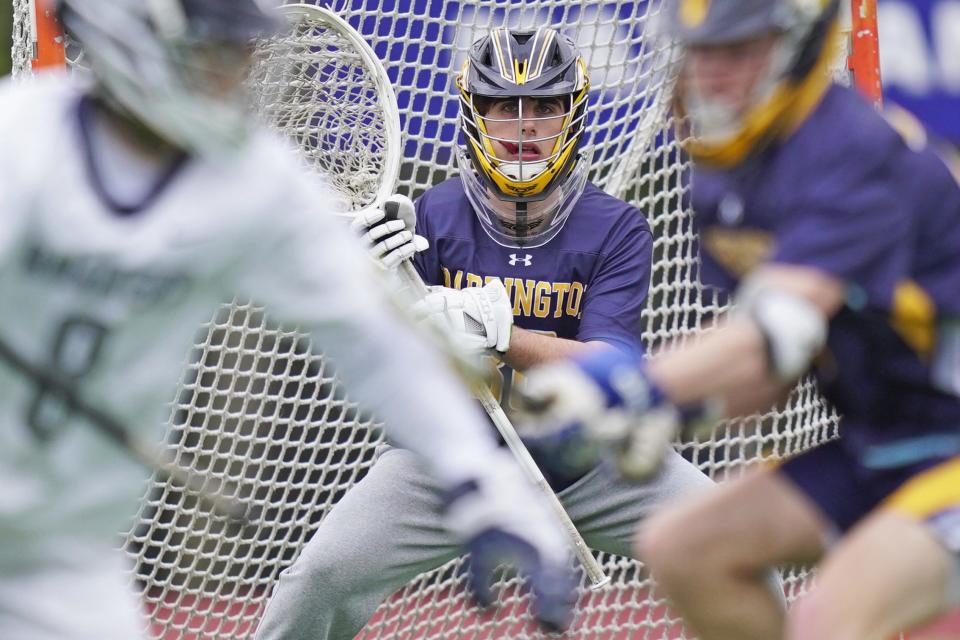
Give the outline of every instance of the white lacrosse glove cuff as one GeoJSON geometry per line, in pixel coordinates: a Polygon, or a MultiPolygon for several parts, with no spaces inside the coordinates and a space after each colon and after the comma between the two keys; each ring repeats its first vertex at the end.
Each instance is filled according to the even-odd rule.
{"type": "Polygon", "coordinates": [[[413,202],[404,195],[394,194],[388,198],[381,207],[373,207],[357,212],[350,225],[361,236],[361,240],[368,248],[368,252],[378,265],[387,270],[395,269],[402,261],[411,259],[415,254],[429,248],[428,239],[416,234],[416,214],[413,202]]]}
{"type": "Polygon", "coordinates": [[[454,331],[458,342],[465,350],[473,352],[492,350],[501,354],[506,353],[509,348],[513,322],[512,306],[503,283],[497,278],[482,287],[472,287],[460,290],[443,287],[431,287],[430,292],[415,308],[419,314],[435,320],[441,318],[441,322],[454,331]]]}
{"type": "Polygon", "coordinates": [[[767,286],[755,279],[748,279],[738,289],[735,309],[737,313],[747,317],[758,327],[765,341],[770,370],[781,382],[792,382],[808,370],[813,360],[826,344],[828,329],[828,321],[824,313],[813,303],[799,295],[767,286]]]}
{"type": "Polygon", "coordinates": [[[503,449],[498,449],[493,455],[486,459],[481,472],[469,480],[476,485],[476,491],[452,502],[445,510],[445,525],[462,538],[468,538],[483,530],[496,527],[530,540],[553,562],[565,562],[570,558],[569,546],[563,535],[561,526],[545,500],[523,473],[513,457],[503,449]]]}

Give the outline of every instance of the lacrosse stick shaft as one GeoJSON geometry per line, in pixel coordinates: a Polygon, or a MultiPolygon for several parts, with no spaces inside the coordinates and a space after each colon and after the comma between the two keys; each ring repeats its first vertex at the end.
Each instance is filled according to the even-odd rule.
{"type": "Polygon", "coordinates": [[[81,416],[100,433],[112,441],[133,460],[161,475],[180,487],[197,496],[206,507],[220,515],[242,524],[250,524],[248,508],[240,502],[209,490],[206,481],[182,468],[163,459],[148,446],[137,438],[114,417],[81,398],[75,388],[45,369],[31,363],[4,340],[0,339],[0,360],[6,362],[12,370],[26,377],[39,387],[57,396],[73,412],[81,416]]]}
{"type": "MultiPolygon", "coordinates": [[[[489,388],[480,382],[473,385],[473,391],[524,472],[546,498],[566,532],[574,552],[586,573],[591,589],[597,589],[607,584],[610,580],[592,553],[556,495],[518,435],[510,420],[489,388]]],[[[400,263],[401,275],[421,298],[428,290],[409,259],[400,263]]]]}

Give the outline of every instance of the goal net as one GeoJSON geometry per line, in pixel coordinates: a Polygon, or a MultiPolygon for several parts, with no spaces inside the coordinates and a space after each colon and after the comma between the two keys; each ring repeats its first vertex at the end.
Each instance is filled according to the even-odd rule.
{"type": "MultiPolygon", "coordinates": [[[[127,549],[136,566],[135,579],[150,612],[153,636],[164,639],[251,638],[280,571],[291,564],[326,514],[367,472],[383,439],[379,429],[354,404],[304,334],[271,324],[261,308],[240,301],[220,309],[204,328],[206,337],[194,348],[172,407],[167,446],[172,457],[185,466],[234,487],[263,510],[253,530],[232,531],[172,485],[156,479],[147,488],[136,525],[129,533],[127,549]]],[[[399,99],[404,146],[400,191],[414,196],[455,173],[457,99],[451,81],[472,42],[492,27],[552,25],[575,39],[588,63],[593,88],[585,148],[594,183],[637,207],[649,221],[655,238],[652,284],[641,324],[650,348],[690,336],[725,307],[725,299],[698,281],[697,243],[687,205],[690,166],[674,136],[668,105],[674,62],[670,44],[650,36],[659,11],[659,1],[545,0],[337,0],[332,8],[365,36],[387,68],[399,99]]],[[[516,579],[505,575],[501,582],[501,606],[496,616],[482,615],[469,606],[462,582],[463,557],[414,580],[381,606],[360,638],[539,637],[527,621],[527,599],[516,579]]],[[[780,459],[837,436],[837,418],[808,380],[795,388],[785,409],[727,423],[708,440],[678,445],[682,455],[720,482],[762,462],[780,459]]],[[[593,593],[583,584],[571,638],[687,638],[641,564],[628,558],[597,554],[612,583],[593,593]]],[[[30,74],[37,30],[32,0],[13,0],[15,74],[30,74]]],[[[802,569],[783,569],[788,599],[795,599],[805,588],[806,575],[802,569]]],[[[82,53],[67,43],[67,64],[82,64],[82,53]]],[[[846,79],[846,50],[838,52],[837,77],[846,79]]]]}

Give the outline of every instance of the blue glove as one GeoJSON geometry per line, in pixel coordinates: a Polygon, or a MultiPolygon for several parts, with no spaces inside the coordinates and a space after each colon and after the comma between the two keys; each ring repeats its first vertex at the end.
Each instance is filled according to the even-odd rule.
{"type": "Polygon", "coordinates": [[[573,607],[576,603],[576,584],[573,580],[568,567],[557,567],[547,563],[529,542],[503,529],[487,529],[470,540],[467,547],[471,557],[469,584],[474,598],[481,607],[487,608],[495,603],[491,580],[495,570],[499,565],[508,564],[516,568],[520,574],[526,576],[528,586],[534,598],[533,613],[540,625],[552,632],[564,631],[573,619],[573,607]]]}
{"type": "Polygon", "coordinates": [[[561,631],[571,623],[577,597],[576,582],[569,555],[568,543],[560,526],[545,500],[526,478],[510,455],[504,451],[499,451],[482,476],[464,481],[445,493],[445,522],[449,528],[466,540],[466,548],[470,555],[469,585],[473,598],[483,607],[490,607],[495,601],[491,583],[494,570],[501,565],[513,565],[526,580],[533,597],[533,614],[541,625],[551,631],[561,631]]]}
{"type": "Polygon", "coordinates": [[[528,371],[518,394],[527,414],[517,427],[528,446],[543,456],[549,456],[576,473],[585,472],[605,459],[612,459],[623,475],[636,480],[647,480],[657,473],[681,426],[680,413],[667,399],[663,392],[648,377],[640,353],[611,349],[595,350],[574,359],[554,363],[528,371]]]}

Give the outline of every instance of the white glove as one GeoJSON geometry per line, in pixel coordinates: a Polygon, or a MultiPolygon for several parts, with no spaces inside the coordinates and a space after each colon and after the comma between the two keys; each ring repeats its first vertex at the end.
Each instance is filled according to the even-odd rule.
{"type": "Polygon", "coordinates": [[[505,450],[499,450],[484,466],[480,475],[467,479],[445,492],[444,503],[445,525],[465,542],[470,555],[471,568],[469,584],[472,593],[482,606],[489,606],[495,600],[490,587],[491,575],[500,564],[511,564],[524,576],[534,597],[533,612],[538,621],[551,631],[563,630],[572,620],[572,608],[576,601],[576,585],[568,552],[569,544],[556,517],[540,494],[521,471],[515,460],[505,450]]]}
{"type": "Polygon", "coordinates": [[[380,266],[389,270],[395,269],[402,261],[412,258],[415,253],[426,250],[429,246],[427,239],[415,234],[416,222],[416,214],[414,205],[410,199],[400,194],[394,194],[385,201],[382,207],[374,207],[357,212],[351,223],[351,227],[360,234],[362,242],[369,247],[368,252],[380,266]]]}
{"type": "Polygon", "coordinates": [[[453,329],[461,346],[468,351],[478,351],[493,350],[503,355],[509,348],[513,322],[513,310],[506,290],[500,279],[494,279],[483,287],[471,287],[459,290],[440,286],[430,288],[430,293],[415,305],[415,311],[423,317],[444,323],[453,329]]]}

